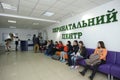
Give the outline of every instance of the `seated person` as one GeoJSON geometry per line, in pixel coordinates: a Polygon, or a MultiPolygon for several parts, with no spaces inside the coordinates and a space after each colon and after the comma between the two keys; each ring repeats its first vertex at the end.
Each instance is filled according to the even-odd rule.
{"type": "Polygon", "coordinates": [[[59,43],[56,41],[55,40],[55,44],[53,48],[53,54],[57,53],[55,52],[59,50],[57,48],[59,47],[59,43]]]}
{"type": "Polygon", "coordinates": [[[56,47],[57,51],[63,51],[64,46],[62,42],[63,41],[59,41],[59,43],[56,47]]]}
{"type": "Polygon", "coordinates": [[[84,76],[88,69],[92,66],[93,67],[92,74],[89,76],[90,80],[94,80],[93,79],[99,66],[106,63],[107,50],[106,49],[103,41],[99,41],[98,43],[98,47],[95,49],[94,54],[98,54],[99,56],[99,60],[100,60],[102,61],[98,64],[92,65],[94,64],[88,65],[86,65],[84,70],[81,72],[79,73],[84,76]]]}
{"type": "Polygon", "coordinates": [[[76,55],[72,56],[71,61],[72,59],[72,64],[71,68],[76,68],[74,69],[78,68],[77,61],[78,60],[79,61],[84,58],[86,58],[87,54],[86,48],[85,47],[83,41],[79,41],[79,50],[76,55]]]}
{"type": "Polygon", "coordinates": [[[53,49],[54,45],[52,41],[53,40],[49,41],[48,40],[47,47],[45,54],[49,56],[51,56],[53,52],[53,49]]]}
{"type": "Polygon", "coordinates": [[[59,45],[58,41],[55,41],[55,48],[58,48],[59,46],[59,45]]]}
{"type": "Polygon", "coordinates": [[[65,55],[67,55],[67,54],[70,50],[72,46],[70,41],[67,41],[67,45],[65,46],[64,47],[64,51],[61,52],[60,56],[60,60],[61,62],[65,62],[65,55]]]}
{"type": "Polygon", "coordinates": [[[71,57],[77,54],[77,53],[79,49],[78,41],[76,40],[74,40],[73,45],[72,51],[68,53],[68,64],[67,62],[68,66],[71,66],[72,64],[71,57]]]}
{"type": "Polygon", "coordinates": [[[43,51],[43,54],[46,49],[47,43],[46,39],[43,44],[40,44],[40,48],[41,54],[43,51]]]}

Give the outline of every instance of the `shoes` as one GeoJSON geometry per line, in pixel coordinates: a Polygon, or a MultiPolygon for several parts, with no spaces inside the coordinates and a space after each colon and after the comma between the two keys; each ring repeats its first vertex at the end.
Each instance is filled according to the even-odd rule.
{"type": "Polygon", "coordinates": [[[75,67],[73,66],[69,67],[72,69],[75,67]]]}
{"type": "Polygon", "coordinates": [[[63,63],[66,61],[64,60],[59,61],[63,63]]]}
{"type": "Polygon", "coordinates": [[[78,69],[79,67],[80,66],[75,66],[75,69],[78,69]]]}
{"type": "Polygon", "coordinates": [[[91,76],[88,77],[90,78],[88,79],[93,80],[93,77],[91,76]]]}
{"type": "Polygon", "coordinates": [[[63,59],[60,59],[60,63],[62,60],[63,59]]]}
{"type": "Polygon", "coordinates": [[[66,65],[71,66],[69,63],[66,63],[66,65]]]}
{"type": "Polygon", "coordinates": [[[83,76],[86,74],[83,72],[78,72],[83,76]]]}
{"type": "Polygon", "coordinates": [[[65,64],[68,65],[68,63],[65,64]]]}

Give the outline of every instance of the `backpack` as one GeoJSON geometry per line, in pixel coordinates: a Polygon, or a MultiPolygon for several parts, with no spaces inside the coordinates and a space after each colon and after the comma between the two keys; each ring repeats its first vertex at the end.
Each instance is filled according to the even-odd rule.
{"type": "Polygon", "coordinates": [[[53,55],[51,58],[55,60],[59,60],[60,58],[61,57],[57,55],[53,55]]]}

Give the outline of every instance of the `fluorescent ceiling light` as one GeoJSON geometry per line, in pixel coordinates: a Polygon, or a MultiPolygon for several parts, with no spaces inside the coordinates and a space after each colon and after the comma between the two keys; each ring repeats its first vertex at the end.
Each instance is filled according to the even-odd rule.
{"type": "Polygon", "coordinates": [[[28,19],[41,21],[51,22],[55,23],[59,23],[59,21],[52,20],[46,19],[37,18],[24,16],[15,15],[7,14],[0,13],[0,16],[3,16],[16,18],[28,19]]]}
{"type": "Polygon", "coordinates": [[[17,27],[11,26],[8,28],[15,28],[17,27]]]}
{"type": "Polygon", "coordinates": [[[39,25],[39,23],[33,23],[33,25],[39,25]]]}
{"type": "Polygon", "coordinates": [[[51,12],[46,12],[42,15],[47,16],[53,16],[55,14],[51,12]]]}
{"type": "Polygon", "coordinates": [[[17,10],[17,8],[9,4],[5,3],[1,3],[3,8],[6,9],[13,10],[17,10]]]}
{"type": "Polygon", "coordinates": [[[10,23],[16,23],[16,21],[10,20],[7,21],[10,23]]]}

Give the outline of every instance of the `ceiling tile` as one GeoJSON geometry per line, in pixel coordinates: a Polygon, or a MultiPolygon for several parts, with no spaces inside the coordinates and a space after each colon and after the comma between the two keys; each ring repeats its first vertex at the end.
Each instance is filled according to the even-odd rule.
{"type": "MultiPolygon", "coordinates": [[[[19,7],[18,6],[18,2],[19,0],[0,0],[0,2],[2,2],[10,4],[14,6],[19,8],[18,11],[18,14],[17,15],[27,16],[30,17],[34,17],[47,19],[56,20],[60,20],[60,21],[68,18],[79,13],[83,12],[96,7],[103,4],[113,0],[20,0],[20,2],[19,7]],[[56,14],[50,17],[45,16],[41,15],[46,11],[54,12],[56,14]]],[[[52,25],[56,23],[54,23],[47,22],[41,21],[30,20],[24,19],[13,18],[7,17],[8,18],[4,17],[1,17],[0,15],[0,27],[5,26],[3,27],[16,26],[18,28],[33,28],[35,29],[43,27],[47,27],[52,25]],[[14,19],[18,22],[15,24],[11,24],[6,21],[9,19],[14,19]],[[31,24],[34,22],[39,22],[39,25],[35,25],[31,24]]],[[[5,10],[4,13],[11,14],[16,14],[16,11],[13,11],[5,10]]],[[[0,9],[0,14],[1,12],[3,13],[1,6],[0,9]]]]}
{"type": "Polygon", "coordinates": [[[29,16],[30,12],[19,12],[19,15],[24,16],[29,16]]]}
{"type": "Polygon", "coordinates": [[[66,4],[64,2],[58,1],[52,6],[52,8],[61,9],[65,8],[66,4]]]}
{"type": "Polygon", "coordinates": [[[61,14],[61,15],[66,13],[68,12],[63,10],[65,9],[63,9],[51,8],[47,10],[47,11],[55,13],[55,16],[57,14],[61,14]]]}
{"type": "Polygon", "coordinates": [[[80,8],[85,8],[83,7],[88,6],[89,3],[90,5],[90,1],[88,0],[79,0],[81,1],[78,0],[76,1],[70,5],[80,8]]]}
{"type": "Polygon", "coordinates": [[[66,5],[71,4],[77,0],[68,0],[70,1],[66,0],[59,0],[62,2],[66,4],[66,5]]]}
{"type": "Polygon", "coordinates": [[[37,2],[37,0],[35,0],[32,2],[31,2],[28,0],[20,0],[20,4],[21,8],[23,6],[29,7],[31,6],[35,6],[35,5],[37,2]]]}
{"type": "Polygon", "coordinates": [[[50,7],[48,5],[38,4],[34,10],[46,10],[50,7]]]}
{"type": "Polygon", "coordinates": [[[110,1],[114,1],[112,0],[89,0],[98,4],[102,4],[110,1]]]}
{"type": "Polygon", "coordinates": [[[39,17],[45,12],[41,10],[42,11],[33,11],[31,15],[33,17],[39,17]]]}
{"type": "Polygon", "coordinates": [[[39,4],[47,5],[50,6],[54,4],[57,0],[39,0],[39,4]]]}
{"type": "Polygon", "coordinates": [[[11,5],[17,7],[18,3],[18,0],[0,0],[0,2],[6,3],[11,5]]]}
{"type": "Polygon", "coordinates": [[[91,9],[97,6],[98,4],[92,2],[88,0],[83,0],[79,1],[79,0],[75,2],[71,5],[80,9],[77,10],[82,11],[84,11],[90,9],[91,9]]]}
{"type": "Polygon", "coordinates": [[[4,10],[4,13],[9,14],[17,14],[17,11],[12,10],[14,11],[8,10],[4,10]]]}
{"type": "Polygon", "coordinates": [[[33,1],[35,2],[30,2],[27,0],[20,0],[19,9],[20,10],[24,10],[24,8],[27,9],[31,10],[30,9],[32,10],[35,6],[37,2],[37,0],[33,1]]]}

